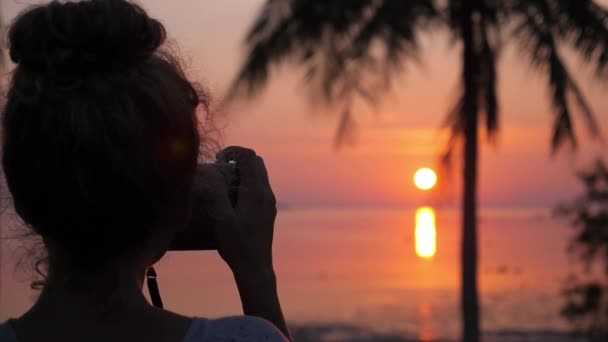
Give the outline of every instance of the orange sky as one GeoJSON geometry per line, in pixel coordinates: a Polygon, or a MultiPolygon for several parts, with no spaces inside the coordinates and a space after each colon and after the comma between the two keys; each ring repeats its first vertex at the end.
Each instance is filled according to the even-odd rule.
{"type": "MultiPolygon", "coordinates": [[[[296,69],[285,66],[275,74],[268,89],[257,100],[228,107],[222,113],[228,115],[224,143],[251,146],[266,158],[274,189],[281,202],[304,206],[382,206],[419,205],[432,200],[413,188],[411,178],[417,168],[435,163],[444,140],[438,129],[455,95],[459,70],[458,49],[449,47],[445,36],[424,36],[425,63],[422,67],[413,65],[400,77],[397,85],[379,108],[358,108],[358,144],[335,152],[332,144],[337,118],[330,110],[311,106],[296,69]]],[[[583,144],[577,156],[565,150],[554,161],[549,158],[551,115],[543,82],[526,63],[517,63],[519,55],[514,49],[506,49],[500,67],[501,132],[496,146],[483,145],[481,159],[480,200],[483,207],[549,207],[576,194],[579,187],[572,174],[593,156],[604,155],[603,148],[591,143],[583,144]]],[[[190,61],[191,73],[210,88],[219,103],[227,85],[235,73],[243,54],[241,39],[263,0],[189,1],[140,0],[148,11],[165,23],[171,37],[177,40],[185,57],[190,61]]],[[[590,102],[603,122],[604,131],[608,132],[608,102],[602,95],[607,86],[592,82],[589,71],[582,68],[576,60],[571,60],[572,70],[587,92],[590,102]]],[[[451,190],[441,203],[458,205],[460,176],[457,168],[450,183],[451,190]]],[[[29,1],[4,0],[3,6],[4,17],[10,18],[29,1]]]]}

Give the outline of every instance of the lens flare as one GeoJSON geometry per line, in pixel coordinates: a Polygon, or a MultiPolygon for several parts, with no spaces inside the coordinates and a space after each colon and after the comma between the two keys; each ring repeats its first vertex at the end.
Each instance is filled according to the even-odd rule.
{"type": "Polygon", "coordinates": [[[414,178],[414,182],[417,187],[422,190],[430,190],[436,185],[437,181],[437,177],[436,172],[429,168],[421,168],[415,173],[414,178]]]}
{"type": "Polygon", "coordinates": [[[415,241],[416,253],[419,257],[427,259],[433,257],[436,253],[436,237],[435,214],[434,210],[428,206],[417,209],[416,216],[415,241]]]}

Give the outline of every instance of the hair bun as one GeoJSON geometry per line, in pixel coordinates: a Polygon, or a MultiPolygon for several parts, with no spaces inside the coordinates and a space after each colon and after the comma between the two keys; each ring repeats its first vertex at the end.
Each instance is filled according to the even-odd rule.
{"type": "Polygon", "coordinates": [[[111,70],[120,67],[130,66],[150,56],[164,42],[166,35],[165,29],[161,23],[149,17],[141,7],[124,0],[89,0],[87,1],[61,3],[56,1],[29,11],[19,17],[9,31],[10,57],[17,64],[40,71],[61,73],[111,70]]]}

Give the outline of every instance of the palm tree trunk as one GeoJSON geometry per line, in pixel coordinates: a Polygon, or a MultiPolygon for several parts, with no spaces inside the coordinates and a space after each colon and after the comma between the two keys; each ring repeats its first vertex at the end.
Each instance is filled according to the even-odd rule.
{"type": "Polygon", "coordinates": [[[463,214],[461,262],[462,272],[461,277],[461,304],[463,319],[463,342],[479,342],[480,336],[479,315],[480,317],[477,283],[477,200],[478,134],[478,117],[479,113],[478,96],[478,85],[476,81],[478,72],[478,66],[476,60],[475,26],[472,7],[469,1],[464,1],[462,17],[463,59],[464,101],[463,107],[465,144],[464,149],[464,166],[463,179],[464,183],[463,200],[463,214]]]}

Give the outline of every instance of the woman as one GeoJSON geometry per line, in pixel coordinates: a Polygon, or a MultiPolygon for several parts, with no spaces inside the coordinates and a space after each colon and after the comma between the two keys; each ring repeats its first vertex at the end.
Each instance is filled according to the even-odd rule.
{"type": "Polygon", "coordinates": [[[32,231],[41,237],[47,250],[45,283],[39,298],[27,313],[0,326],[0,342],[81,341],[141,341],[154,342],[243,341],[285,341],[288,333],[278,300],[271,250],[276,207],[263,161],[251,150],[238,147],[226,148],[217,157],[219,161],[235,161],[239,170],[238,204],[233,208],[222,176],[214,167],[198,166],[199,148],[207,138],[199,135],[196,108],[206,109],[207,97],[186,79],[174,57],[160,49],[165,39],[165,28],[138,6],[123,0],[92,0],[73,3],[54,2],[29,9],[18,17],[9,30],[10,56],[16,65],[9,88],[3,116],[3,168],[16,211],[32,231]],[[210,213],[217,250],[234,274],[246,316],[211,320],[186,317],[156,308],[148,304],[141,291],[145,271],[170,249],[174,236],[188,227],[191,215],[201,210],[210,213]],[[207,208],[192,208],[193,198],[202,199],[207,208]]]}

